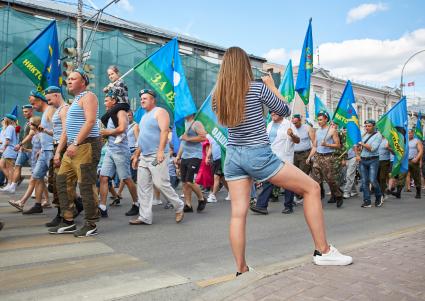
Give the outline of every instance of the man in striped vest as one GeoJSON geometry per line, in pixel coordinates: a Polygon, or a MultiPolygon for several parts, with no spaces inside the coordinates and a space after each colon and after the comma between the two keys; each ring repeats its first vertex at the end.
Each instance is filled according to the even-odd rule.
{"type": "Polygon", "coordinates": [[[97,121],[99,115],[98,108],[98,100],[96,95],[86,90],[89,83],[89,79],[83,71],[77,69],[67,78],[67,84],[68,92],[75,97],[67,113],[64,132],[66,136],[67,149],[60,166],[56,180],[62,218],[62,222],[57,226],[49,229],[49,233],[56,234],[74,233],[75,237],[85,237],[97,234],[97,230],[96,223],[99,219],[98,206],[99,201],[96,189],[97,167],[100,158],[101,146],[100,133],[97,121]],[[73,218],[74,206],[75,185],[77,181],[83,202],[85,214],[85,225],[77,231],[73,218]]]}

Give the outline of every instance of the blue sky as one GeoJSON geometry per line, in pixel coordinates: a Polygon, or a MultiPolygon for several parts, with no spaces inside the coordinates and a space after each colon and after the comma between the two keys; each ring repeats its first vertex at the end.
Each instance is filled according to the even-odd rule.
{"type": "MultiPolygon", "coordinates": [[[[206,1],[202,0],[170,1],[121,0],[119,4],[109,8],[107,12],[123,18],[190,35],[199,39],[225,47],[236,45],[253,54],[266,57],[270,61],[285,64],[291,57],[297,66],[299,59],[299,52],[303,41],[309,18],[313,17],[313,31],[314,47],[319,46],[321,66],[329,70],[335,75],[379,86],[388,85],[393,86],[399,84],[401,67],[410,54],[425,48],[425,1],[416,0],[394,1],[302,1],[286,1],[270,0],[256,1],[226,0],[206,1]]],[[[408,64],[405,70],[406,81],[415,81],[415,94],[425,97],[425,53],[419,55],[408,64]]],[[[110,0],[85,0],[85,3],[101,7],[110,0]]],[[[413,94],[413,89],[409,88],[408,93],[413,94]]]]}

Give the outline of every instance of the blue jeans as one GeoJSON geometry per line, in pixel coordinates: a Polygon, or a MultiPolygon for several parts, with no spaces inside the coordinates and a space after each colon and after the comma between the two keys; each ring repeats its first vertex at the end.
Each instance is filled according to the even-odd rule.
{"type": "Polygon", "coordinates": [[[363,198],[365,202],[371,202],[369,184],[372,184],[374,191],[376,199],[379,199],[382,195],[380,187],[378,181],[377,177],[379,166],[379,158],[370,160],[366,160],[362,159],[360,163],[360,169],[361,177],[363,192],[363,198]]]}
{"type": "MultiPolygon", "coordinates": [[[[267,182],[269,181],[263,182],[263,189],[259,196],[257,200],[256,207],[266,209],[268,206],[269,200],[271,196],[273,190],[275,186],[269,182],[267,182]]],[[[292,209],[293,207],[294,194],[292,191],[286,190],[285,189],[285,194],[284,207],[287,208],[292,209]]]]}

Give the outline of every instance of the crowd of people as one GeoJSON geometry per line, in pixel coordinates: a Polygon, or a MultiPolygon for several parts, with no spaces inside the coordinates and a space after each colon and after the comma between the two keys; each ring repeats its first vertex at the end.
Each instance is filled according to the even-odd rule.
{"type": "MultiPolygon", "coordinates": [[[[121,205],[123,188],[127,187],[131,197],[131,206],[125,215],[130,216],[129,225],[153,224],[152,206],[163,204],[165,209],[174,209],[176,223],[182,222],[185,213],[200,212],[206,209],[207,203],[217,203],[220,189],[228,189],[226,200],[232,200],[231,239],[239,274],[249,270],[244,260],[245,229],[244,224],[248,208],[255,213],[268,215],[268,201],[276,201],[283,194],[282,214],[292,214],[296,208],[302,206],[316,245],[315,259],[334,252],[346,264],[352,262],[326,243],[321,206],[316,200],[316,190],[320,195],[319,200],[325,198],[325,183],[329,186],[330,196],[328,201],[343,209],[344,200],[357,195],[357,181],[363,194],[362,208],[372,207],[371,193],[375,195],[374,207],[381,207],[390,193],[400,199],[404,185],[409,191],[413,180],[417,198],[421,197],[421,168],[423,153],[422,142],[414,137],[414,131],[409,129],[409,173],[390,178],[391,165],[394,157],[388,143],[376,129],[374,120],[365,120],[362,141],[350,149],[345,148],[346,130],[335,127],[326,111],[321,111],[317,117],[318,129],[304,122],[299,114],[290,115],[289,107],[283,102],[270,76],[262,77],[263,83],[253,81],[252,75],[239,81],[248,84],[231,95],[243,95],[243,102],[236,98],[231,106],[225,102],[234,79],[220,72],[214,97],[214,108],[221,123],[229,127],[229,139],[225,159],[220,146],[206,131],[202,123],[192,115],[185,117],[185,132],[180,138],[180,145],[173,145],[169,112],[157,105],[157,94],[151,89],[142,89],[139,93],[141,107],[145,112],[138,124],[135,120],[128,99],[128,88],[121,79],[117,66],[111,66],[106,70],[111,83],[104,88],[104,104],[106,113],[99,117],[99,100],[95,94],[87,90],[89,79],[83,70],[75,69],[67,79],[67,91],[75,97],[70,104],[64,101],[62,89],[53,85],[42,92],[30,91],[29,103],[22,107],[22,114],[27,121],[20,136],[17,129],[17,117],[8,113],[3,117],[0,138],[2,193],[14,194],[22,181],[22,165],[31,165],[31,176],[25,194],[17,200],[10,200],[9,204],[26,215],[41,213],[47,208],[55,207],[58,213],[46,226],[51,234],[73,234],[77,237],[84,237],[98,234],[97,223],[100,218],[107,218],[109,206],[121,205]],[[75,218],[84,212],[84,225],[77,230],[75,218]],[[271,121],[266,125],[263,105],[269,107],[271,121]],[[30,208],[25,205],[32,195],[36,199],[30,208]],[[183,195],[176,193],[180,181],[183,195]],[[252,201],[243,205],[245,195],[252,201]],[[41,117],[35,116],[34,111],[41,113],[41,117]],[[108,192],[112,201],[108,205],[108,192]]],[[[224,59],[221,70],[229,68],[224,59]]],[[[244,57],[243,53],[236,52],[235,56],[244,57]]],[[[317,259],[316,264],[327,264],[317,259]]],[[[225,54],[230,57],[233,50],[225,54]]]]}

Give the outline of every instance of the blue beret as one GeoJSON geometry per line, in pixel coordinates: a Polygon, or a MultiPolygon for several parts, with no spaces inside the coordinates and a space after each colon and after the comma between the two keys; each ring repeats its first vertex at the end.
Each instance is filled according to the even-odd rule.
{"type": "Polygon", "coordinates": [[[14,115],[10,114],[6,114],[5,117],[11,120],[16,121],[17,119],[18,118],[14,115]]]}
{"type": "Polygon", "coordinates": [[[47,101],[44,95],[38,91],[36,90],[31,90],[30,95],[31,96],[38,98],[47,103],[47,101]]]}
{"type": "Polygon", "coordinates": [[[299,114],[295,114],[294,113],[293,118],[296,118],[301,119],[301,115],[299,114]]]}
{"type": "Polygon", "coordinates": [[[53,93],[62,93],[62,92],[61,88],[60,88],[56,86],[50,86],[44,90],[45,95],[53,93]]]}
{"type": "Polygon", "coordinates": [[[316,115],[319,116],[324,116],[329,120],[330,118],[329,113],[327,111],[323,110],[322,110],[316,115]]]}
{"type": "Polygon", "coordinates": [[[87,86],[88,84],[89,86],[89,79],[87,75],[84,71],[84,70],[77,68],[73,71],[79,73],[85,82],[87,86]]]}
{"type": "Polygon", "coordinates": [[[23,105],[22,108],[23,109],[33,109],[33,106],[29,104],[25,104],[27,105],[23,105]]]}

